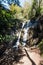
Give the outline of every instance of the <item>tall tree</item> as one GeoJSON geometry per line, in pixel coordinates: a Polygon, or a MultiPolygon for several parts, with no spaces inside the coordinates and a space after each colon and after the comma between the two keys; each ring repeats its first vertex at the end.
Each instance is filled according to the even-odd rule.
{"type": "Polygon", "coordinates": [[[29,14],[31,7],[29,3],[30,2],[25,1],[23,9],[23,14],[24,18],[29,19],[29,14]]]}
{"type": "Polygon", "coordinates": [[[40,13],[41,9],[41,4],[42,0],[33,0],[32,9],[31,7],[31,12],[30,16],[31,18],[35,16],[36,17],[42,14],[40,13]]]}

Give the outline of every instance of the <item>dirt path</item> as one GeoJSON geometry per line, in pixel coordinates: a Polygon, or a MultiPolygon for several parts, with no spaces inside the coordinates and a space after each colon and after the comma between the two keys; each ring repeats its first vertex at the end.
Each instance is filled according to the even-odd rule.
{"type": "MultiPolygon", "coordinates": [[[[24,51],[25,54],[25,56],[22,57],[19,62],[15,64],[14,62],[13,65],[41,65],[40,63],[43,60],[43,58],[42,59],[39,53],[37,53],[35,51],[31,51],[29,48],[25,48],[23,51],[24,51]]],[[[43,64],[42,65],[43,65],[43,64]]]]}

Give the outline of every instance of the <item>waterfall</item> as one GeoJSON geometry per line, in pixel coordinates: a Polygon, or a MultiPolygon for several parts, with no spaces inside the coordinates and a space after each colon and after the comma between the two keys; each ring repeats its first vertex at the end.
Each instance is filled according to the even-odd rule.
{"type": "Polygon", "coordinates": [[[28,26],[30,22],[30,20],[28,20],[24,26],[23,31],[24,29],[23,41],[22,43],[24,47],[26,44],[28,33],[29,27],[28,26]]]}
{"type": "Polygon", "coordinates": [[[23,22],[21,30],[17,33],[18,37],[18,39],[16,43],[17,44],[12,47],[15,48],[16,46],[17,50],[20,43],[20,40],[22,29],[24,32],[22,44],[24,47],[26,44],[28,33],[28,31],[30,27],[33,27],[37,25],[37,22],[32,23],[29,19],[27,22],[23,22]]]}
{"type": "Polygon", "coordinates": [[[22,27],[20,31],[20,32],[17,33],[18,39],[16,43],[17,44],[12,47],[15,48],[16,46],[17,50],[20,43],[20,40],[21,32],[26,22],[23,22],[22,27]]]}
{"type": "Polygon", "coordinates": [[[25,29],[24,30],[23,41],[22,43],[24,47],[26,44],[27,39],[28,31],[29,28],[25,29]]]}

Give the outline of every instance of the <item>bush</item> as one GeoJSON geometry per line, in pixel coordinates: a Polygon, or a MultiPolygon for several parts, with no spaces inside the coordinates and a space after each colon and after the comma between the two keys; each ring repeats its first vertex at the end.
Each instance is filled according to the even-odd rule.
{"type": "Polygon", "coordinates": [[[38,46],[41,52],[42,55],[43,53],[43,38],[41,42],[40,42],[38,46]]]}

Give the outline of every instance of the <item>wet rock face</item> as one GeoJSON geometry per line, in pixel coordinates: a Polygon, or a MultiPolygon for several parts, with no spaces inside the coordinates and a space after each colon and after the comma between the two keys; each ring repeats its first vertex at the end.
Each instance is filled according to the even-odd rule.
{"type": "Polygon", "coordinates": [[[37,43],[39,39],[38,38],[37,32],[33,30],[35,29],[31,28],[30,28],[28,32],[28,38],[27,43],[29,46],[33,45],[37,43]]]}
{"type": "Polygon", "coordinates": [[[40,42],[43,37],[43,16],[39,18],[37,26],[36,25],[33,29],[32,26],[28,31],[28,37],[27,44],[31,46],[32,45],[37,45],[38,43],[39,42],[40,42]]]}

